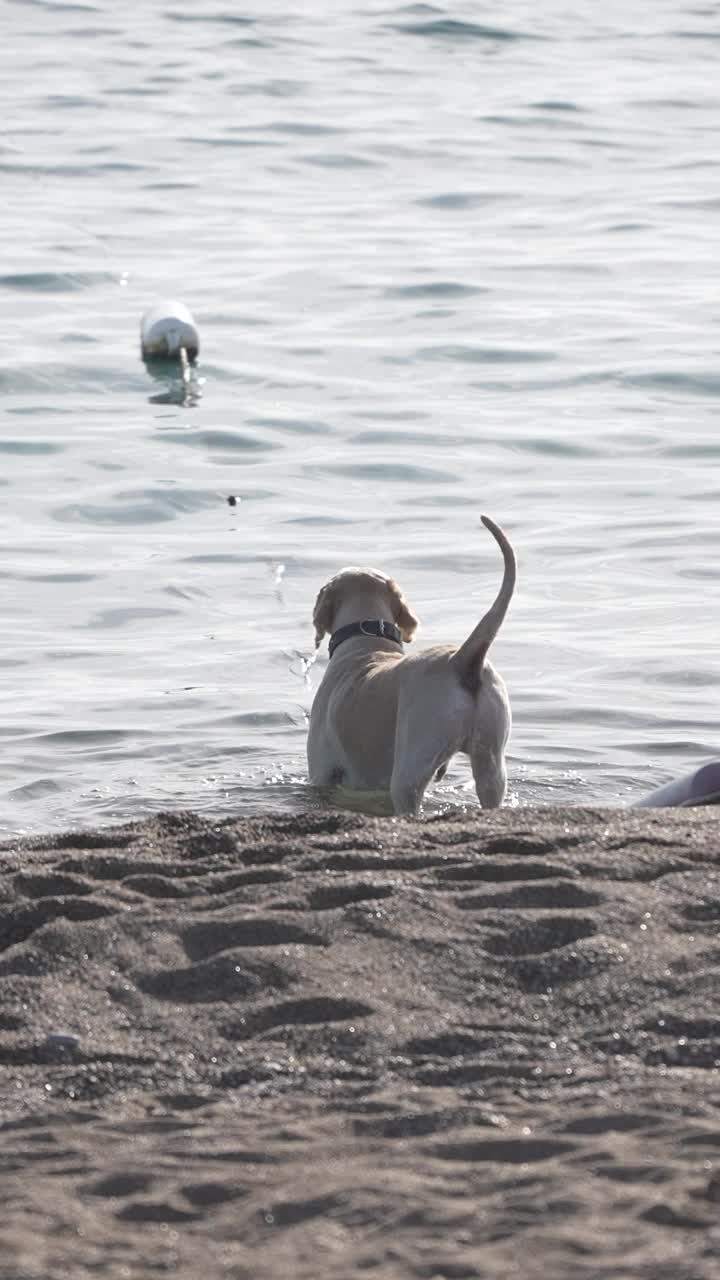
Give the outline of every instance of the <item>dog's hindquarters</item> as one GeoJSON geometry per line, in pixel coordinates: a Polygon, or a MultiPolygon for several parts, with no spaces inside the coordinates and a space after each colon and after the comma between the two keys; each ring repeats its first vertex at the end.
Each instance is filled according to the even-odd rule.
{"type": "Polygon", "coordinates": [[[428,785],[444,768],[455,753],[466,749],[465,744],[471,734],[475,700],[470,692],[460,684],[451,664],[453,651],[443,646],[403,662],[398,700],[393,765],[390,788],[396,814],[416,814],[428,785]]]}
{"type": "Polygon", "coordinates": [[[416,815],[427,787],[436,775],[444,770],[449,760],[460,747],[457,730],[452,724],[444,725],[436,723],[437,736],[428,734],[425,713],[421,706],[407,708],[399,717],[395,745],[395,756],[390,785],[391,796],[395,813],[399,815],[416,815]]]}
{"type": "Polygon", "coordinates": [[[472,693],[459,680],[453,665],[453,650],[440,648],[404,662],[398,701],[393,770],[389,786],[396,814],[417,815],[426,788],[457,752],[469,755],[478,799],[483,808],[500,807],[506,790],[505,747],[510,733],[511,715],[505,683],[489,662],[484,663],[482,684],[472,693]]]}

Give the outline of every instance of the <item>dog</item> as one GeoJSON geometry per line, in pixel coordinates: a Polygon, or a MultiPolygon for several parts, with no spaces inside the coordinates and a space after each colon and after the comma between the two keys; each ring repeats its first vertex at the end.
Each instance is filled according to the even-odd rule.
{"type": "Polygon", "coordinates": [[[489,517],[480,518],[500,547],[504,562],[503,581],[494,603],[461,646],[435,646],[410,657],[403,654],[403,643],[411,642],[419,621],[394,580],[373,569],[344,568],[319,591],[313,613],[316,649],[329,633],[329,664],[315,696],[310,717],[307,751],[310,783],[317,785],[342,785],[354,789],[389,790],[396,814],[417,815],[428,782],[441,778],[456,751],[469,755],[478,799],[483,809],[501,806],[506,790],[505,749],[511,726],[511,711],[505,684],[486,657],[504,619],[515,588],[517,559],[504,532],[489,517]]]}

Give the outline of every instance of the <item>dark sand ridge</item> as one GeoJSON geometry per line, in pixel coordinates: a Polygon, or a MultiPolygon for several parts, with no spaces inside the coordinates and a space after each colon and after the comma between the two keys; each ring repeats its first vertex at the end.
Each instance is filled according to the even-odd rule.
{"type": "Polygon", "coordinates": [[[263,1280],[433,1277],[540,1280],[716,1280],[720,1270],[720,825],[718,808],[652,811],[513,810],[398,821],[335,813],[214,823],[181,813],[119,828],[19,842],[0,851],[0,1280],[142,1280],[157,1275],[263,1280]],[[64,1048],[46,1041],[56,1032],[73,1032],[79,1041],[64,1048]]]}

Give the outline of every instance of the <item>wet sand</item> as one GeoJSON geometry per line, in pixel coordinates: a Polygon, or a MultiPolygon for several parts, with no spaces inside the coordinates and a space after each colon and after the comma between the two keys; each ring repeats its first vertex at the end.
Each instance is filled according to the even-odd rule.
{"type": "Polygon", "coordinates": [[[141,1280],[158,1275],[256,1280],[377,1278],[572,1280],[712,1280],[720,1270],[720,810],[511,810],[399,822],[335,813],[212,823],[187,813],[122,827],[18,842],[0,851],[0,1280],[141,1280]]]}

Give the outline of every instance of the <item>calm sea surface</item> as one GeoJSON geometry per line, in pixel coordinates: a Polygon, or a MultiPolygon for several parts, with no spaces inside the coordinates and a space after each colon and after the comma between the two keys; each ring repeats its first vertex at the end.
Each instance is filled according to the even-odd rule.
{"type": "MultiPolygon", "coordinates": [[[[178,806],[219,813],[301,809],[318,802],[305,782],[305,721],[325,655],[307,672],[314,593],[344,563],[370,563],[397,576],[423,623],[418,642],[462,641],[496,592],[502,562],[478,517],[486,511],[505,527],[519,551],[519,591],[492,656],[509,683],[515,722],[509,758],[510,803],[623,804],[720,750],[718,630],[720,619],[720,12],[717,4],[659,3],[354,4],[199,1],[158,5],[7,0],[3,6],[0,275],[4,338],[0,369],[1,622],[0,831],[86,826],[178,806]],[[195,314],[203,345],[192,395],[169,374],[152,376],[139,359],[138,319],[156,296],[180,296],[195,314]]],[[[475,802],[469,768],[458,758],[426,808],[475,802]]]]}

